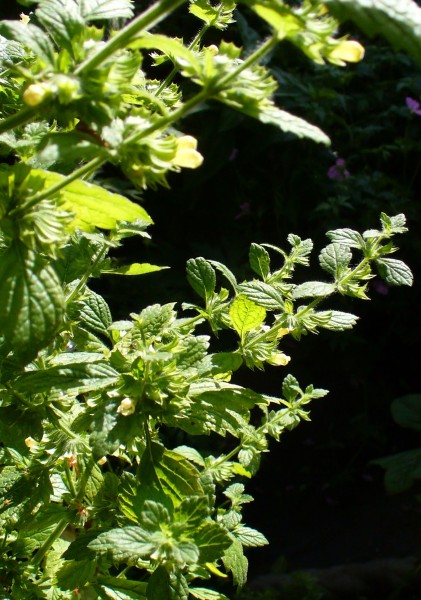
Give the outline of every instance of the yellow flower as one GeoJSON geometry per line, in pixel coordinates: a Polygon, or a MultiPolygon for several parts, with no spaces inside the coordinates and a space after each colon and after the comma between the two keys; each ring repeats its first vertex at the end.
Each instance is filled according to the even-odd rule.
{"type": "Polygon", "coordinates": [[[267,361],[269,364],[276,366],[285,366],[290,362],[291,358],[287,355],[281,352],[280,353],[276,353],[271,356],[267,361]]]}
{"type": "Polygon", "coordinates": [[[177,148],[175,156],[172,161],[176,166],[194,169],[200,166],[203,161],[203,156],[196,150],[197,146],[197,140],[193,136],[185,135],[177,138],[177,148]]]}
{"type": "Polygon", "coordinates": [[[363,59],[365,54],[365,50],[363,46],[358,42],[354,40],[343,40],[336,46],[332,49],[327,57],[329,61],[342,65],[343,65],[347,62],[351,63],[355,63],[359,62],[363,59]]]}
{"type": "Polygon", "coordinates": [[[22,13],[18,16],[20,16],[20,22],[26,25],[27,24],[30,22],[30,17],[24,13],[22,13]]]}
{"type": "Polygon", "coordinates": [[[47,86],[43,84],[39,84],[35,83],[28,86],[24,92],[22,97],[24,102],[27,106],[34,107],[39,105],[51,94],[51,90],[47,86]]]}

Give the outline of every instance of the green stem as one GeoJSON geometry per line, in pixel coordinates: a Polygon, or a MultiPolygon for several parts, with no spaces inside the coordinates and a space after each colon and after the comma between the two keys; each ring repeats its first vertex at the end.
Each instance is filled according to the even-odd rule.
{"type": "Polygon", "coordinates": [[[108,249],[108,244],[104,244],[92,261],[90,266],[66,300],[66,303],[69,303],[75,299],[79,294],[86,284],[88,280],[91,276],[94,270],[99,264],[104,257],[108,249]]]}
{"type": "Polygon", "coordinates": [[[222,464],[227,461],[231,460],[242,448],[242,444],[241,443],[238,445],[231,451],[226,455],[225,456],[221,456],[218,460],[214,462],[213,467],[216,467],[222,464]]]}
{"type": "MultiPolygon", "coordinates": [[[[170,73],[157,89],[154,96],[158,96],[164,89],[170,85],[179,70],[179,66],[174,66],[170,73]]],[[[193,40],[188,47],[189,50],[193,50],[199,43],[206,32],[210,26],[206,24],[202,28],[193,40]]]]}
{"type": "Polygon", "coordinates": [[[69,521],[67,517],[63,517],[59,522],[56,527],[42,545],[29,563],[35,566],[40,564],[51,547],[54,543],[62,534],[68,525],[69,521]]]}
{"type": "Polygon", "coordinates": [[[227,84],[238,76],[243,70],[256,63],[275,46],[279,39],[276,35],[273,35],[254,52],[248,56],[248,58],[241,62],[238,67],[217,81],[214,88],[209,89],[205,87],[197,94],[184,103],[184,105],[170,115],[162,117],[149,127],[141,132],[135,133],[125,139],[126,144],[134,143],[140,139],[147,136],[171,123],[181,119],[194,108],[200,104],[216,95],[221,88],[226,87],[227,84]]]}
{"type": "Polygon", "coordinates": [[[76,68],[74,75],[80,75],[86,71],[93,70],[118,50],[126,47],[139,32],[148,30],[174,11],[179,6],[185,2],[185,0],[159,0],[136,18],[127,26],[121,30],[113,37],[95,54],[86,60],[76,68]]]}
{"type": "Polygon", "coordinates": [[[32,120],[38,111],[33,107],[26,107],[18,112],[0,121],[0,133],[3,133],[7,131],[18,127],[27,123],[32,120]]]}
{"type": "Polygon", "coordinates": [[[253,65],[259,62],[261,58],[268,53],[271,49],[275,47],[279,40],[278,34],[275,34],[270,37],[259,47],[252,53],[243,61],[239,64],[237,68],[229,72],[225,76],[218,80],[217,85],[218,89],[225,87],[228,83],[234,79],[243,71],[253,65]]]}

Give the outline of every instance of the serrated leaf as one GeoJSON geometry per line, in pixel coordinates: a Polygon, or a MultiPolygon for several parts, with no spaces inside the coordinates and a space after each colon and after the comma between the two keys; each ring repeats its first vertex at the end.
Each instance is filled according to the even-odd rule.
{"type": "Polygon", "coordinates": [[[179,570],[169,573],[165,567],[158,567],[151,575],[148,583],[147,592],[147,600],[187,600],[189,593],[187,581],[183,575],[179,570]]]}
{"type": "Polygon", "coordinates": [[[250,247],[249,255],[249,259],[250,265],[254,272],[257,273],[264,281],[270,273],[270,258],[269,254],[264,247],[258,244],[252,243],[250,247]]]}
{"type": "Polygon", "coordinates": [[[82,34],[85,24],[80,12],[78,5],[74,0],[43,0],[39,5],[35,12],[36,16],[39,21],[49,33],[59,48],[65,48],[73,57],[73,40],[78,38],[82,34]]]}
{"type": "Polygon", "coordinates": [[[283,395],[288,402],[291,402],[296,399],[300,392],[300,388],[298,382],[296,378],[290,374],[289,374],[283,379],[282,390],[283,395]]]}
{"type": "Polygon", "coordinates": [[[247,581],[248,565],[248,561],[244,554],[242,545],[239,540],[235,540],[227,550],[226,550],[222,559],[225,567],[227,570],[232,572],[234,583],[240,587],[243,587],[247,581]]]}
{"type": "Polygon", "coordinates": [[[336,16],[340,21],[351,20],[369,36],[382,35],[396,48],[408,52],[416,62],[421,63],[421,9],[413,0],[326,0],[325,2],[330,12],[336,16]]]}
{"type": "Polygon", "coordinates": [[[216,282],[216,276],[215,271],[208,261],[201,257],[194,259],[189,259],[187,262],[187,278],[191,286],[197,294],[208,302],[214,293],[216,282]]]}
{"type": "Polygon", "coordinates": [[[410,394],[394,399],[391,405],[391,410],[393,418],[398,425],[421,432],[421,394],[410,394]]]}
{"type": "Polygon", "coordinates": [[[55,272],[41,257],[17,242],[0,255],[0,335],[4,337],[7,347],[14,350],[15,355],[28,362],[36,356],[38,352],[50,342],[62,322],[64,310],[64,298],[61,285],[55,272]]]}
{"type": "Polygon", "coordinates": [[[83,587],[86,583],[90,581],[94,575],[96,570],[96,561],[89,559],[72,561],[65,561],[58,570],[56,575],[58,587],[63,590],[72,590],[79,587],[83,587]]]}
{"type": "Polygon", "coordinates": [[[128,48],[134,48],[155,49],[161,51],[175,62],[176,61],[183,66],[191,66],[195,72],[199,71],[199,65],[194,53],[185,46],[178,40],[161,34],[160,34],[144,33],[129,44],[128,48]]]}
{"type": "Polygon", "coordinates": [[[272,310],[282,310],[284,307],[284,300],[281,294],[272,286],[266,283],[257,281],[251,281],[239,285],[238,288],[239,293],[242,294],[260,306],[272,310]]]}
{"type": "Polygon", "coordinates": [[[133,17],[133,5],[132,0],[80,0],[79,5],[82,16],[88,22],[97,20],[114,19],[120,18],[127,19],[133,17]]]}
{"type": "Polygon", "coordinates": [[[30,23],[26,24],[18,21],[0,21],[0,35],[4,36],[5,38],[19,42],[25,47],[30,49],[33,53],[36,56],[43,59],[45,63],[51,65],[54,61],[54,48],[47,34],[37,26],[30,23]]]}
{"type": "MultiPolygon", "coordinates": [[[[258,107],[245,105],[241,107],[240,111],[258,120],[262,123],[274,126],[286,133],[290,133],[300,138],[308,138],[319,144],[330,145],[330,138],[319,128],[311,124],[303,119],[283,110],[275,106],[263,107],[258,107]]],[[[233,107],[238,109],[237,104],[233,107]]],[[[231,104],[222,100],[229,105],[231,104]]]]}
{"type": "Polygon", "coordinates": [[[147,583],[143,582],[124,579],[118,577],[98,576],[98,582],[101,586],[101,589],[106,593],[106,598],[110,598],[112,600],[140,600],[147,597],[146,596],[147,583]]]}
{"type": "Polygon", "coordinates": [[[103,555],[107,555],[117,562],[134,561],[141,557],[149,557],[151,553],[155,550],[156,546],[151,540],[150,533],[141,527],[135,526],[128,526],[109,530],[101,534],[89,543],[88,547],[96,553],[103,555]]]}
{"type": "Polygon", "coordinates": [[[105,389],[116,383],[119,379],[119,374],[106,362],[80,363],[76,362],[65,366],[56,366],[41,370],[27,372],[18,377],[14,383],[14,388],[18,391],[31,394],[47,392],[57,390],[62,392],[71,390],[77,393],[85,393],[89,391],[105,389]]]}
{"type": "Polygon", "coordinates": [[[308,297],[324,297],[329,295],[335,292],[336,286],[333,284],[315,281],[309,281],[304,283],[297,286],[293,291],[292,298],[297,299],[308,297]]]}
{"type": "Polygon", "coordinates": [[[244,296],[241,295],[236,297],[231,306],[229,313],[232,324],[237,332],[242,337],[248,332],[259,327],[264,322],[266,315],[266,311],[263,307],[259,306],[244,296]]]}
{"type": "Polygon", "coordinates": [[[334,331],[343,331],[351,328],[357,323],[358,317],[350,313],[346,313],[341,311],[320,311],[316,314],[322,318],[327,317],[320,326],[326,329],[334,331]]]}
{"type": "Polygon", "coordinates": [[[221,557],[224,552],[230,545],[232,541],[226,529],[220,524],[213,522],[205,522],[196,532],[194,536],[194,540],[200,551],[200,562],[213,562],[221,557]]]}
{"type": "Polygon", "coordinates": [[[174,447],[173,452],[180,454],[186,458],[190,461],[200,466],[204,467],[205,463],[203,458],[201,454],[195,449],[191,447],[185,446],[179,446],[175,448],[174,447]]]}
{"type": "Polygon", "coordinates": [[[269,542],[263,534],[256,530],[252,528],[242,525],[238,525],[233,532],[233,533],[243,546],[248,547],[260,547],[268,544],[269,542]]]}
{"type": "Polygon", "coordinates": [[[358,232],[348,228],[344,228],[342,229],[333,230],[327,232],[327,236],[331,241],[351,247],[355,248],[364,249],[366,244],[364,239],[362,235],[358,232]]]}
{"type": "Polygon", "coordinates": [[[118,275],[133,276],[142,275],[153,272],[154,272],[169,268],[150,264],[151,263],[132,263],[132,264],[120,267],[113,267],[101,269],[102,273],[110,275],[118,275]]]}
{"type": "Polygon", "coordinates": [[[402,261],[395,259],[386,258],[376,259],[375,263],[380,276],[390,285],[403,285],[412,286],[413,282],[413,276],[411,271],[407,265],[402,261]]]}
{"type": "MultiPolygon", "coordinates": [[[[90,290],[86,290],[82,298],[78,300],[75,306],[77,317],[86,328],[103,334],[108,337],[109,332],[108,329],[112,323],[112,319],[109,307],[103,297],[96,293],[90,290]]],[[[69,306],[69,313],[71,317],[76,317],[73,313],[72,308],[69,306]]]]}
{"type": "Polygon", "coordinates": [[[319,256],[320,265],[323,269],[336,277],[343,270],[348,266],[352,258],[352,254],[348,246],[337,243],[331,243],[322,250],[319,256]]]}
{"type": "MultiPolygon", "coordinates": [[[[95,227],[103,229],[114,229],[118,221],[135,221],[139,219],[152,223],[151,219],[144,209],[121,195],[110,192],[102,187],[80,180],[76,180],[66,186],[60,193],[60,198],[64,201],[61,208],[75,214],[75,219],[70,226],[89,232],[94,231],[95,227]]],[[[33,169],[31,174],[44,180],[44,187],[48,188],[64,181],[64,176],[53,172],[33,169]]]]}

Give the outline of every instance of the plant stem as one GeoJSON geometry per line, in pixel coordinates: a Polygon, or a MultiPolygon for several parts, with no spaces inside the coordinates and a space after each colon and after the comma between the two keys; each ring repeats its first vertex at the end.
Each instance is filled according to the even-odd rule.
{"type": "MultiPolygon", "coordinates": [[[[160,85],[156,91],[154,96],[158,96],[164,89],[170,85],[179,70],[179,66],[174,66],[170,73],[166,78],[160,85]]],[[[199,43],[203,36],[209,28],[209,25],[205,24],[193,40],[188,47],[189,50],[193,50],[199,43]]]]}
{"type": "Polygon", "coordinates": [[[279,36],[275,34],[270,37],[260,46],[253,52],[243,61],[239,64],[237,68],[229,72],[225,76],[218,80],[217,87],[222,89],[228,83],[234,79],[243,71],[253,65],[259,62],[261,58],[268,53],[271,49],[275,47],[279,40],[279,36]]]}
{"type": "Polygon", "coordinates": [[[74,75],[80,75],[86,71],[94,69],[118,50],[127,46],[140,31],[145,31],[156,25],[159,22],[174,11],[180,5],[186,0],[159,0],[136,18],[128,25],[113,37],[95,54],[86,60],[76,68],[74,75]]]}
{"type": "Polygon", "coordinates": [[[42,561],[49,550],[54,543],[61,535],[64,531],[69,523],[69,519],[67,517],[63,517],[59,522],[56,527],[39,549],[30,562],[30,564],[35,565],[39,565],[42,561]]]}
{"type": "Polygon", "coordinates": [[[11,211],[10,210],[10,215],[18,215],[25,212],[43,200],[55,194],[77,179],[81,178],[84,176],[93,172],[102,165],[106,160],[102,157],[96,157],[54,185],[28,198],[24,204],[11,211]]]}
{"type": "Polygon", "coordinates": [[[30,107],[25,107],[18,112],[10,116],[5,118],[0,121],[0,133],[3,133],[9,130],[14,129],[31,121],[37,113],[36,108],[30,107]]]}
{"type": "Polygon", "coordinates": [[[79,294],[82,289],[86,284],[89,278],[96,267],[101,261],[103,259],[108,248],[108,244],[104,244],[102,248],[98,252],[92,261],[90,266],[66,300],[66,304],[67,304],[74,300],[79,294]]]}

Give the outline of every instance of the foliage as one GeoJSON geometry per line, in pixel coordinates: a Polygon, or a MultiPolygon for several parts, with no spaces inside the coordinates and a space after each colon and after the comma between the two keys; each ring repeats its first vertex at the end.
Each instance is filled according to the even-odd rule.
{"type": "MultiPolygon", "coordinates": [[[[381,466],[385,471],[384,479],[386,490],[390,493],[396,493],[403,492],[411,488],[415,482],[421,478],[421,448],[415,448],[372,461],[373,464],[381,466]]],[[[392,402],[391,409],[393,418],[396,423],[402,427],[421,432],[420,415],[421,394],[411,394],[397,398],[392,402]]]]}
{"type": "Polygon", "coordinates": [[[169,173],[198,168],[203,160],[194,137],[180,132],[186,116],[206,102],[217,102],[286,133],[327,145],[330,139],[320,128],[274,104],[275,79],[260,61],[285,39],[315,62],[341,65],[362,59],[363,47],[355,41],[335,37],[339,23],[317,3],[307,2],[298,7],[267,0],[244,3],[268,24],[272,34],[246,56],[232,41],[206,46],[201,40],[211,26],[222,32],[234,18],[234,4],[226,1],[217,7],[200,0],[190,3],[190,13],[204,23],[191,44],[156,31],[158,24],[181,4],[180,0],[161,0],[124,25],[133,14],[130,0],[40,0],[31,16],[0,23],[0,144],[4,161],[0,170],[0,240],[1,474],[1,582],[4,598],[144,598],[155,600],[192,598],[222,600],[227,597],[207,586],[212,574],[225,579],[228,573],[239,588],[246,582],[248,562],[243,549],[267,544],[265,536],[242,522],[242,506],[252,501],[242,482],[256,473],[270,438],[276,439],[308,417],[307,403],[327,393],[310,385],[302,388],[293,375],[286,375],[278,398],[230,382],[240,367],[286,366],[290,359],[282,350],[284,336],[299,338],[323,328],[341,332],[355,325],[356,316],[333,308],[320,310],[319,304],[337,294],[366,300],[368,282],[376,272],[391,285],[412,285],[412,274],[403,261],[389,257],[396,249],[391,238],[406,231],[404,214],[381,215],[380,228],[358,232],[350,227],[328,231],[329,242],[318,254],[324,280],[302,282],[295,274],[296,267],[308,266],[313,242],[290,233],[288,251],[273,244],[252,244],[248,255],[253,277],[239,281],[223,263],[199,257],[188,261],[187,278],[201,304],[184,303],[181,316],[174,303],[154,304],[115,322],[104,299],[88,287],[89,280],[102,274],[135,276],[163,268],[149,263],[117,264],[112,254],[129,237],[147,238],[151,218],[142,206],[100,184],[105,163],[122,172],[137,190],[167,186],[169,173]],[[203,436],[226,438],[228,450],[216,457],[184,443],[174,446],[166,441],[175,430],[183,442],[203,436]],[[228,350],[214,350],[214,338],[226,333],[228,350]],[[162,67],[168,71],[162,82],[149,74],[162,67]],[[97,184],[87,180],[96,173],[97,184]]]}

